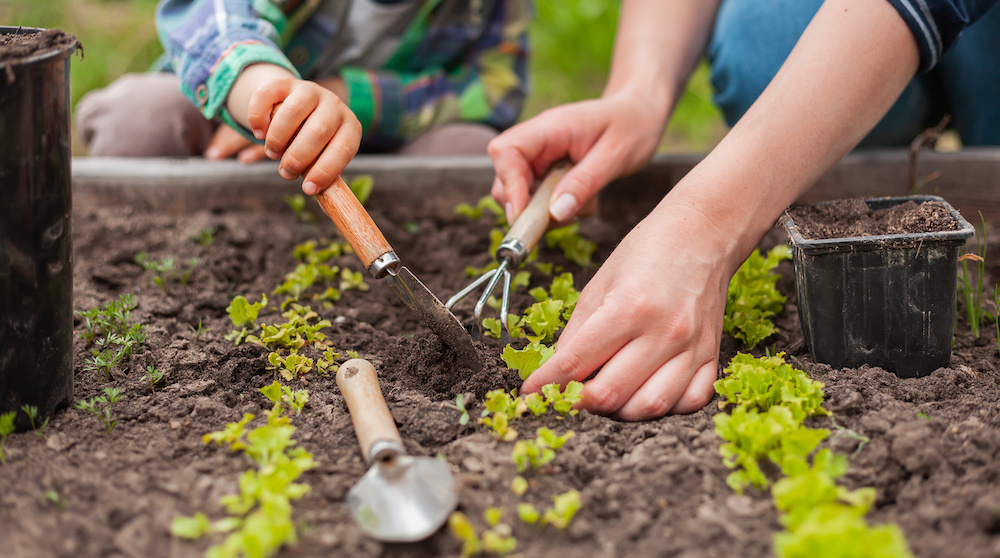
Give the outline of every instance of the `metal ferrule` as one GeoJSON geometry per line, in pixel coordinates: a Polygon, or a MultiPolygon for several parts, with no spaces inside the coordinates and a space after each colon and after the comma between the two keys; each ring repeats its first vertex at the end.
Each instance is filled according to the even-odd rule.
{"type": "Polygon", "coordinates": [[[389,251],[379,257],[368,266],[368,270],[374,278],[379,279],[390,273],[394,273],[400,263],[400,259],[393,251],[389,251]]]}
{"type": "Polygon", "coordinates": [[[528,254],[527,248],[519,239],[509,239],[502,242],[496,251],[496,257],[497,261],[509,260],[510,264],[510,269],[517,269],[528,254]]]}
{"type": "Polygon", "coordinates": [[[377,440],[372,445],[367,456],[369,464],[374,464],[378,462],[387,462],[404,453],[405,449],[397,442],[393,440],[377,440]]]}

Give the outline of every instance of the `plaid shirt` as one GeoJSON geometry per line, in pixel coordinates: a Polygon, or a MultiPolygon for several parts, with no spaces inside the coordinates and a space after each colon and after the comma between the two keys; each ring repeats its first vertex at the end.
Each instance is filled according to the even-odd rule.
{"type": "MultiPolygon", "coordinates": [[[[398,49],[380,68],[344,66],[336,70],[347,86],[349,106],[359,119],[364,131],[362,146],[375,150],[392,148],[438,125],[456,121],[482,122],[502,131],[517,121],[527,90],[527,36],[530,0],[425,0],[403,35],[398,49]]],[[[207,118],[218,118],[251,138],[248,132],[232,120],[225,107],[225,99],[245,65],[262,62],[279,65],[308,80],[321,78],[313,68],[339,30],[316,11],[322,3],[339,0],[162,0],[157,8],[156,26],[169,60],[167,67],[179,76],[182,91],[207,118]]]]}

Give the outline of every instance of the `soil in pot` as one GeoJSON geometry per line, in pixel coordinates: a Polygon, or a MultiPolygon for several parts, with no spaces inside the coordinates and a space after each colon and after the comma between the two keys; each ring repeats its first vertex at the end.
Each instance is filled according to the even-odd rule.
{"type": "MultiPolygon", "coordinates": [[[[6,556],[198,556],[218,538],[191,543],[168,535],[172,518],[204,510],[212,520],[224,516],[219,497],[237,492],[237,478],[251,466],[245,457],[202,442],[202,435],[271,406],[257,390],[275,379],[261,348],[223,339],[233,329],[224,309],[237,293],[254,300],[272,291],[296,265],[293,247],[308,240],[338,237],[331,224],[301,224],[292,213],[203,212],[179,215],[108,206],[75,208],[75,307],[87,310],[131,291],[139,302],[132,321],[148,325],[149,337],[124,370],[105,383],[85,368],[87,354],[82,338],[75,338],[77,399],[92,397],[108,386],[121,387],[127,398],[111,409],[119,423],[109,435],[94,416],[73,408],[56,416],[41,436],[23,432],[7,439],[8,462],[0,467],[0,535],[6,556]],[[163,290],[133,259],[142,250],[154,258],[172,257],[178,265],[199,259],[186,284],[171,280],[163,290]],[[166,377],[151,391],[142,375],[147,365],[163,369],[166,377]],[[215,231],[206,247],[192,240],[207,229],[215,231]]],[[[496,339],[482,342],[487,368],[481,376],[459,372],[439,341],[416,321],[389,290],[373,282],[368,292],[348,291],[328,309],[317,307],[332,325],[324,330],[338,351],[352,350],[376,364],[384,393],[409,453],[447,458],[461,480],[460,507],[481,530],[487,507],[502,507],[524,556],[770,556],[771,535],[780,528],[769,494],[753,490],[738,496],[727,486],[712,418],[718,410],[715,400],[697,413],[641,423],[623,423],[585,413],[564,420],[524,418],[515,423],[522,438],[532,438],[540,426],[577,433],[550,464],[527,475],[530,490],[521,498],[508,489],[516,472],[509,443],[498,443],[474,420],[483,408],[479,400],[490,388],[516,388],[521,380],[501,363],[496,339]],[[569,488],[581,491],[583,507],[566,531],[523,524],[516,517],[515,504],[526,500],[543,509],[569,488]],[[473,420],[460,426],[458,412],[444,405],[463,392],[473,420]]],[[[879,368],[835,369],[812,362],[803,345],[792,292],[791,265],[786,262],[779,287],[791,298],[765,350],[781,352],[827,386],[827,404],[839,424],[869,439],[834,434],[826,444],[851,456],[847,487],[875,486],[879,498],[869,517],[873,523],[895,521],[902,527],[916,556],[1000,557],[1000,361],[992,339],[973,340],[960,324],[952,365],[925,378],[904,380],[879,368]]],[[[445,531],[414,545],[382,544],[365,537],[352,520],[344,496],[367,469],[356,443],[347,409],[332,377],[311,372],[292,385],[310,390],[309,404],[294,421],[297,439],[321,464],[303,477],[312,491],[296,504],[295,521],[305,527],[298,543],[280,556],[458,556],[461,544],[445,531]]],[[[468,283],[465,267],[487,265],[490,224],[454,215],[414,215],[405,208],[371,208],[374,217],[401,258],[437,295],[446,297],[468,283]]],[[[582,223],[583,234],[599,243],[595,261],[603,261],[630,225],[593,218],[582,223]]],[[[545,249],[541,258],[575,274],[578,289],[594,274],[545,249]]],[[[740,347],[727,336],[719,359],[725,365],[740,347]]],[[[534,301],[522,286],[511,303],[518,311],[534,301]]],[[[337,264],[360,271],[356,257],[345,254],[337,264]]],[[[535,275],[531,286],[547,285],[551,278],[535,275]]],[[[469,316],[471,305],[456,310],[469,316]]]]}

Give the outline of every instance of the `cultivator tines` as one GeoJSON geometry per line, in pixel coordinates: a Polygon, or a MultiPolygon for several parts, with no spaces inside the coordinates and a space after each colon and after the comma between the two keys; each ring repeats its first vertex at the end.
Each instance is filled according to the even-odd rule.
{"type": "Polygon", "coordinates": [[[525,209],[513,224],[496,251],[495,256],[499,266],[485,273],[449,299],[445,305],[450,311],[454,305],[485,283],[486,287],[475,305],[473,335],[478,339],[482,333],[482,315],[483,309],[499,282],[503,282],[500,311],[501,333],[501,344],[505,346],[510,343],[511,338],[508,320],[508,312],[512,278],[511,271],[518,269],[549,226],[549,199],[555,186],[572,166],[567,162],[560,162],[552,167],[525,209]]]}

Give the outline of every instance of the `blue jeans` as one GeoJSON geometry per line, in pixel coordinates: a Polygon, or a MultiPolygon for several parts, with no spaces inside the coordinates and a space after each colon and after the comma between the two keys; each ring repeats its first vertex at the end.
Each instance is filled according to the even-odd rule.
{"type": "MultiPolygon", "coordinates": [[[[965,145],[1000,145],[1000,7],[995,7],[963,32],[957,43],[930,72],[915,77],[886,115],[861,143],[860,147],[897,146],[907,145],[924,130],[937,124],[945,113],[951,114],[951,126],[957,130],[965,145]]],[[[716,92],[714,99],[731,126],[741,117],[769,83],[820,6],[823,0],[722,0],[708,51],[712,69],[711,80],[716,92]]]]}

